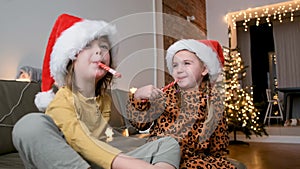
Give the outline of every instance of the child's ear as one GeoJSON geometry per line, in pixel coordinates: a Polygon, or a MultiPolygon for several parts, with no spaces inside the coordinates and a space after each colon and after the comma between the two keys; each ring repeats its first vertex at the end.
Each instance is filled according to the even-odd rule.
{"type": "Polygon", "coordinates": [[[208,74],[208,70],[206,66],[205,66],[201,74],[203,76],[207,75],[208,74]]]}

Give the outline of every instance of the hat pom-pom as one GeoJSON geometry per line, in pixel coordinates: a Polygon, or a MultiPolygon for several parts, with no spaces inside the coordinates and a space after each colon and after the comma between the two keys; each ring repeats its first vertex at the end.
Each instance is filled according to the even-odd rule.
{"type": "Polygon", "coordinates": [[[45,112],[45,111],[49,104],[53,99],[55,95],[55,94],[52,89],[51,90],[44,92],[40,92],[36,94],[35,99],[34,101],[36,106],[39,110],[40,111],[45,112]]]}

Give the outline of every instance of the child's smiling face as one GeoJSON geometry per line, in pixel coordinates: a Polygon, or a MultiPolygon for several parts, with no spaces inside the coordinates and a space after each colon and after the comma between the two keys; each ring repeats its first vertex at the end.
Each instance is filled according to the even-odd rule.
{"type": "Polygon", "coordinates": [[[203,77],[208,73],[208,71],[206,67],[195,54],[191,52],[186,50],[183,50],[176,53],[173,58],[173,65],[172,63],[173,70],[172,75],[174,79],[179,79],[178,84],[181,89],[186,90],[197,90],[199,86],[199,85],[202,81],[203,77]]]}

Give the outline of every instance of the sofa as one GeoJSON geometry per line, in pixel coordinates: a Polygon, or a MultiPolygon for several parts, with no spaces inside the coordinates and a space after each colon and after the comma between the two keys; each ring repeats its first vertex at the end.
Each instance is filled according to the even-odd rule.
{"type": "MultiPolygon", "coordinates": [[[[12,133],[13,125],[23,116],[31,112],[39,112],[37,108],[34,103],[34,99],[36,94],[40,91],[40,83],[32,82],[23,82],[11,80],[0,80],[0,149],[0,169],[24,169],[24,166],[16,150],[13,145],[12,140],[12,133]]],[[[113,139],[106,141],[110,144],[126,152],[132,150],[146,142],[147,134],[142,134],[133,128],[125,118],[121,115],[124,114],[126,102],[128,99],[128,92],[117,89],[107,91],[112,97],[111,118],[109,124],[114,130],[113,139]],[[126,134],[126,130],[130,137],[123,136],[126,134]]],[[[237,161],[232,159],[231,161],[235,162],[238,165],[244,166],[243,164],[237,161]]]]}

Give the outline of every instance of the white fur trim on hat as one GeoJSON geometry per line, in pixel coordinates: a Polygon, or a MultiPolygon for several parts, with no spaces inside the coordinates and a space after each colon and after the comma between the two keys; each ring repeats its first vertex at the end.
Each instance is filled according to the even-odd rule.
{"type": "Polygon", "coordinates": [[[40,92],[35,95],[35,101],[34,99],[35,104],[40,111],[44,112],[49,104],[53,99],[55,95],[52,89],[51,90],[44,92],[40,92]]]}
{"type": "Polygon", "coordinates": [[[206,65],[208,69],[208,73],[211,81],[215,81],[218,74],[222,72],[221,64],[218,58],[218,56],[216,52],[214,52],[212,48],[208,46],[201,42],[197,41],[193,39],[184,39],[176,42],[169,47],[167,51],[166,57],[167,67],[170,73],[172,74],[173,70],[173,68],[172,64],[174,55],[179,51],[183,50],[187,50],[196,54],[197,57],[206,65]]]}
{"type": "MultiPolygon", "coordinates": [[[[110,44],[114,46],[114,40],[112,36],[116,33],[116,28],[103,21],[84,20],[74,24],[74,25],[62,32],[62,33],[57,39],[53,47],[51,55],[50,64],[50,69],[51,75],[59,87],[65,85],[66,67],[70,60],[75,60],[76,58],[75,56],[90,42],[94,39],[98,37],[104,36],[108,36],[110,44]]],[[[112,51],[112,55],[115,55],[114,51],[112,51]]]]}

